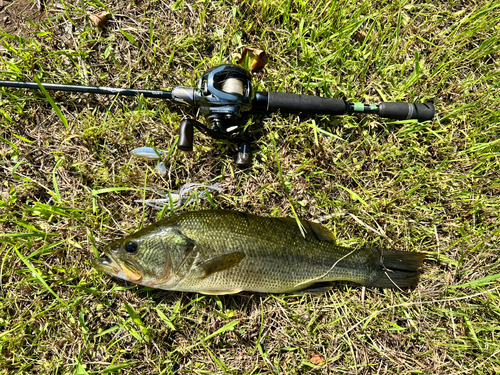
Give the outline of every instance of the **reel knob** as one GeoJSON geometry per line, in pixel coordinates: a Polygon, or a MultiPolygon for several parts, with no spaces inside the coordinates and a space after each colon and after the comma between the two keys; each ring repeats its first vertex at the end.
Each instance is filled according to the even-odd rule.
{"type": "Polygon", "coordinates": [[[238,152],[235,160],[235,164],[240,167],[249,167],[251,164],[251,154],[249,142],[243,141],[239,143],[238,148],[238,152]]]}
{"type": "Polygon", "coordinates": [[[181,123],[179,127],[179,137],[177,145],[178,148],[183,151],[193,151],[193,135],[194,131],[193,126],[193,120],[189,119],[184,119],[181,123]]]}

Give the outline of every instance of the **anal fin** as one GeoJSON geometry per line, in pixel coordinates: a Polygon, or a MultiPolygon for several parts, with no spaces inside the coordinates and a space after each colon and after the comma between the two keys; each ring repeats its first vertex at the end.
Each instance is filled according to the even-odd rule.
{"type": "Polygon", "coordinates": [[[242,289],[233,289],[231,290],[200,290],[199,293],[210,295],[223,295],[234,294],[238,293],[242,291],[242,289]]]}
{"type": "Polygon", "coordinates": [[[332,284],[331,282],[319,282],[308,286],[305,288],[297,291],[291,292],[294,294],[321,294],[326,292],[331,289],[333,285],[332,284]]]}

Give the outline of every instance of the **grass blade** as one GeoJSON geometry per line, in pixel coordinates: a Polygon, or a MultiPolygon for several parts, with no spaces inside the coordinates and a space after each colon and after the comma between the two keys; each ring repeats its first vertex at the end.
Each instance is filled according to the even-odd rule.
{"type": "Polygon", "coordinates": [[[228,323],[221,328],[211,334],[203,339],[203,342],[205,342],[227,331],[233,331],[235,326],[241,321],[237,320],[229,323],[228,323]]]}
{"type": "Polygon", "coordinates": [[[494,275],[490,275],[473,281],[458,285],[450,285],[449,288],[454,289],[462,288],[466,288],[470,287],[471,288],[476,287],[485,286],[490,284],[496,280],[500,279],[500,274],[496,274],[494,275]]]}
{"type": "Polygon", "coordinates": [[[67,121],[65,117],[59,108],[45,88],[44,88],[42,84],[36,75],[34,77],[35,82],[38,84],[40,90],[45,96],[49,102],[55,112],[66,128],[68,130],[69,130],[69,126],[67,121]]]}
{"type": "Polygon", "coordinates": [[[67,304],[53,291],[45,281],[38,273],[36,269],[31,265],[30,261],[25,258],[19,251],[16,247],[15,250],[18,256],[23,262],[30,270],[32,274],[48,292],[52,294],[60,303],[66,307],[67,307],[67,304]]]}
{"type": "Polygon", "coordinates": [[[135,311],[131,305],[130,305],[126,302],[124,302],[124,306],[127,311],[129,314],[133,322],[139,326],[146,339],[146,341],[150,342],[150,337],[149,332],[147,328],[143,323],[139,316],[135,311]]]}

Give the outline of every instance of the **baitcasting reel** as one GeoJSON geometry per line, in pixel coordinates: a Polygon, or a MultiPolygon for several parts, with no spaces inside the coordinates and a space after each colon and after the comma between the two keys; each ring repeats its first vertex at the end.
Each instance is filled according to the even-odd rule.
{"type": "Polygon", "coordinates": [[[235,162],[238,166],[250,166],[250,146],[245,139],[229,137],[238,130],[242,112],[250,110],[254,94],[252,90],[251,79],[249,72],[239,66],[227,64],[215,67],[209,70],[201,77],[197,88],[179,86],[172,89],[172,99],[177,102],[191,106],[198,106],[201,114],[207,118],[209,124],[208,128],[196,120],[187,118],[182,121],[179,128],[178,149],[185,151],[193,151],[193,133],[194,127],[204,134],[216,139],[226,139],[238,142],[238,152],[235,162]]]}

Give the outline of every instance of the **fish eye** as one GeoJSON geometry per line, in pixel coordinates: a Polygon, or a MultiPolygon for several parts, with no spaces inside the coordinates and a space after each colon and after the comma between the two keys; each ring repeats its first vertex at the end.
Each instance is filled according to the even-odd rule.
{"type": "Polygon", "coordinates": [[[139,247],[139,244],[135,241],[130,241],[125,244],[125,249],[127,253],[131,254],[135,254],[137,251],[139,247]]]}

